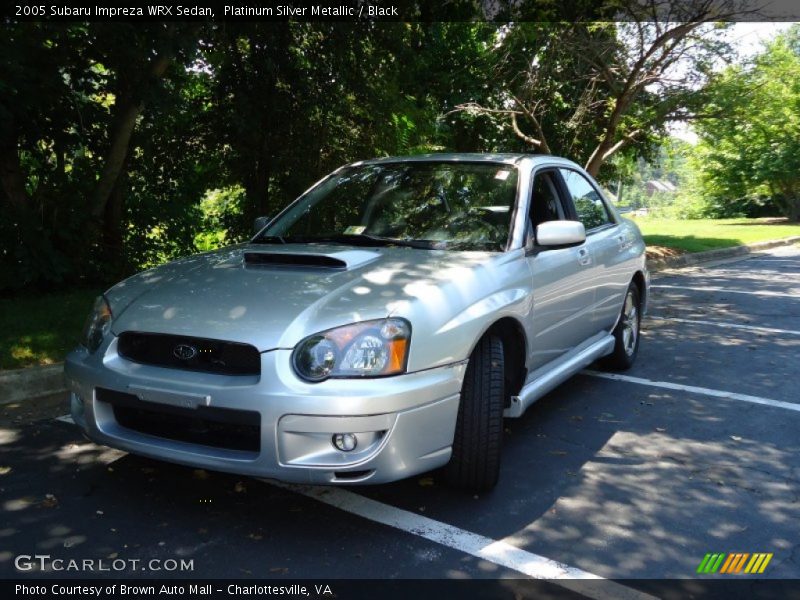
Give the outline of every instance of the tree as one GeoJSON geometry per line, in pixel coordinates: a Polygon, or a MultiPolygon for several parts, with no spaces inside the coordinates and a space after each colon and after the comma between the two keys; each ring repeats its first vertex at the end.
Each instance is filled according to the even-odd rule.
{"type": "Polygon", "coordinates": [[[720,35],[722,27],[713,22],[739,13],[735,3],[722,0],[704,0],[688,3],[662,3],[657,0],[629,0],[598,8],[597,19],[612,9],[620,9],[627,20],[613,21],[608,20],[549,23],[512,23],[502,30],[493,52],[495,58],[492,76],[495,89],[488,102],[466,102],[457,107],[462,112],[492,116],[506,122],[519,140],[531,151],[569,155],[584,162],[587,172],[596,176],[604,164],[616,153],[634,146],[639,153],[656,137],[662,134],[668,121],[695,118],[698,90],[710,73],[712,64],[731,50],[720,35]]]}
{"type": "Polygon", "coordinates": [[[800,220],[800,26],[796,26],[776,38],[750,65],[729,67],[708,86],[709,112],[721,115],[716,119],[698,122],[696,126],[700,141],[696,149],[695,161],[701,165],[701,189],[709,200],[730,201],[749,196],[767,196],[775,200],[787,217],[794,221],[800,220]]]}
{"type": "Polygon", "coordinates": [[[353,24],[315,22],[311,23],[247,23],[218,27],[202,47],[203,59],[213,76],[212,86],[215,105],[213,128],[226,151],[224,157],[231,184],[241,183],[247,193],[243,221],[248,225],[255,216],[275,213],[314,181],[342,163],[362,158],[444,148],[448,133],[436,123],[440,107],[465,79],[464,74],[475,62],[475,56],[482,51],[480,28],[467,23],[436,24],[384,23],[353,24]]]}
{"type": "Polygon", "coordinates": [[[110,281],[136,269],[191,252],[198,229],[206,222],[198,207],[207,190],[245,190],[245,194],[231,194],[217,223],[225,223],[230,235],[210,238],[231,241],[247,236],[252,216],[276,212],[316,179],[342,163],[366,157],[450,148],[475,149],[487,128],[464,123],[448,124],[438,118],[441,108],[474,91],[478,61],[495,26],[477,23],[270,23],[206,24],[152,23],[141,26],[119,23],[19,23],[9,20],[0,39],[0,208],[5,216],[0,222],[0,290],[77,281],[110,281]]]}
{"type": "Polygon", "coordinates": [[[0,288],[61,281],[73,277],[97,277],[96,269],[106,271],[105,277],[112,278],[122,269],[123,217],[132,140],[149,104],[154,104],[162,92],[164,80],[181,73],[193,50],[197,25],[155,23],[144,25],[92,23],[7,23],[0,40],[0,182],[7,207],[6,221],[0,225],[4,268],[0,288]]]}

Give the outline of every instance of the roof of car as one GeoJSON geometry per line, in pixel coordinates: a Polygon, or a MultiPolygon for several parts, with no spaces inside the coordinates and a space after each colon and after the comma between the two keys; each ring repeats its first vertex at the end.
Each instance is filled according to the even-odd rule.
{"type": "Polygon", "coordinates": [[[461,161],[468,162],[481,162],[515,164],[525,159],[533,160],[537,162],[561,162],[575,164],[567,159],[544,154],[510,153],[430,153],[417,155],[386,157],[360,161],[353,163],[354,165],[405,162],[425,162],[436,161],[457,162],[461,161]]]}

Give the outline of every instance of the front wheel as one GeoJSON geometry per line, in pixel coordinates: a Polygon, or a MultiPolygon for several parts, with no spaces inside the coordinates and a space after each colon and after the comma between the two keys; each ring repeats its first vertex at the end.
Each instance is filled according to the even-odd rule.
{"type": "Polygon", "coordinates": [[[487,336],[480,341],[469,360],[462,389],[454,439],[452,457],[446,468],[446,480],[451,486],[473,490],[490,490],[496,485],[499,475],[503,428],[503,413],[505,401],[504,380],[504,348],[501,340],[495,336],[487,336]]]}
{"type": "Polygon", "coordinates": [[[603,367],[613,370],[627,370],[633,365],[637,356],[639,347],[641,316],[641,305],[639,287],[632,282],[627,291],[619,321],[613,333],[615,343],[613,352],[601,361],[603,367]]]}

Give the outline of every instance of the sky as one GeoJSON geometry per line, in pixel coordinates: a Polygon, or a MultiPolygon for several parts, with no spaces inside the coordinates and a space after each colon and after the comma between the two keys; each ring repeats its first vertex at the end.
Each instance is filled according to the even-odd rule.
{"type": "Polygon", "coordinates": [[[738,48],[740,53],[743,57],[750,56],[756,53],[761,49],[763,42],[767,41],[779,33],[784,31],[794,24],[790,22],[740,22],[735,24],[731,27],[730,38],[738,48]]]}

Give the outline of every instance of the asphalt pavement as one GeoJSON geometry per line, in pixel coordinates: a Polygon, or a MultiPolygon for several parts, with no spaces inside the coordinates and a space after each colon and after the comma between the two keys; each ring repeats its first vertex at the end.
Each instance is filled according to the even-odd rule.
{"type": "MultiPolygon", "coordinates": [[[[439,472],[385,486],[325,489],[290,486],[168,464],[118,452],[86,442],[72,424],[54,418],[66,412],[66,403],[50,402],[45,415],[3,410],[0,430],[0,578],[40,576],[85,577],[87,573],[33,569],[22,573],[14,565],[19,555],[48,554],[55,558],[138,559],[152,577],[355,578],[494,578],[595,576],[615,579],[692,578],[706,553],[773,553],[762,578],[799,579],[800,501],[800,396],[797,392],[800,358],[800,247],[777,248],[745,259],[672,273],[655,279],[636,367],[611,379],[594,368],[571,379],[531,407],[520,420],[507,420],[501,481],[493,492],[477,495],[447,489],[439,472]],[[192,571],[171,570],[170,560],[192,560],[192,571]]],[[[129,576],[129,571],[94,572],[99,577],[129,576]]]]}

